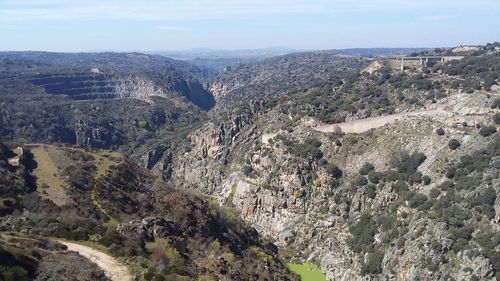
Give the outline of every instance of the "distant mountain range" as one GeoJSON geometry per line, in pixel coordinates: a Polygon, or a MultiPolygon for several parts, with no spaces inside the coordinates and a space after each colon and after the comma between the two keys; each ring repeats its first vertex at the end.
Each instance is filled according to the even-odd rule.
{"type": "Polygon", "coordinates": [[[330,55],[349,56],[375,56],[373,57],[384,56],[401,55],[430,50],[430,48],[359,48],[343,49],[321,50],[310,50],[287,48],[278,47],[274,48],[252,49],[233,50],[200,48],[181,51],[155,51],[146,53],[152,54],[166,56],[171,58],[188,62],[199,66],[211,68],[218,71],[222,71],[231,67],[243,65],[252,65],[268,58],[285,55],[293,53],[306,52],[325,53],[330,55]]]}

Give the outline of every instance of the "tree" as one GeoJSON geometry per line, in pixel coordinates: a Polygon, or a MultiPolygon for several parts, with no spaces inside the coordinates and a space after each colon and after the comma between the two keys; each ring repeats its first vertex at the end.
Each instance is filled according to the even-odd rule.
{"type": "Polygon", "coordinates": [[[436,134],[441,136],[445,134],[445,133],[444,129],[440,128],[439,127],[436,131],[436,134]]]}
{"type": "Polygon", "coordinates": [[[399,158],[395,159],[392,166],[396,168],[397,168],[398,172],[407,174],[411,174],[416,172],[418,168],[426,159],[426,158],[425,154],[417,152],[411,153],[413,154],[409,154],[406,152],[402,152],[399,158]]]}
{"type": "Polygon", "coordinates": [[[438,196],[442,193],[441,192],[439,189],[435,188],[431,189],[429,193],[430,197],[434,199],[438,197],[440,197],[438,196]]]}
{"type": "Polygon", "coordinates": [[[103,245],[107,247],[111,246],[112,244],[121,245],[123,241],[123,238],[118,231],[114,230],[108,230],[106,233],[98,242],[103,245]]]}
{"type": "Polygon", "coordinates": [[[362,176],[359,176],[355,178],[354,183],[356,186],[360,187],[368,184],[368,179],[367,181],[366,177],[362,176]]]}
{"type": "Polygon", "coordinates": [[[426,195],[420,193],[416,193],[409,201],[409,203],[410,207],[415,208],[416,208],[423,204],[427,202],[428,198],[426,195]]]}
{"type": "Polygon", "coordinates": [[[358,222],[352,225],[349,229],[351,236],[347,241],[348,244],[354,252],[360,253],[373,252],[373,246],[374,236],[377,232],[377,225],[375,221],[370,215],[365,213],[360,217],[358,222]]]}
{"type": "Polygon", "coordinates": [[[455,150],[459,148],[461,145],[459,141],[455,139],[451,139],[448,144],[448,146],[451,150],[455,150]]]}
{"type": "Polygon", "coordinates": [[[371,171],[368,175],[368,179],[369,179],[371,183],[378,184],[382,179],[384,175],[383,173],[374,171],[371,171]]]}
{"type": "Polygon", "coordinates": [[[500,108],[500,98],[496,98],[493,103],[491,107],[492,109],[499,108],[500,108]]]}
{"type": "Polygon", "coordinates": [[[376,250],[373,252],[368,254],[367,261],[367,262],[362,264],[362,267],[361,272],[363,275],[372,274],[378,274],[382,273],[382,262],[384,257],[384,253],[378,250],[376,250]]]}
{"type": "Polygon", "coordinates": [[[360,168],[359,173],[359,174],[363,175],[367,175],[369,173],[374,170],[374,168],[373,164],[369,163],[366,163],[360,168]]]}
{"type": "Polygon", "coordinates": [[[500,124],[500,113],[496,113],[493,118],[493,119],[496,124],[500,124]]]}
{"type": "Polygon", "coordinates": [[[249,165],[244,165],[243,167],[243,171],[242,169],[244,175],[246,176],[250,176],[253,171],[253,168],[249,165]]]}
{"type": "Polygon", "coordinates": [[[495,126],[487,126],[483,127],[479,130],[479,134],[484,137],[485,137],[489,136],[493,134],[497,131],[495,126]]]}
{"type": "Polygon", "coordinates": [[[27,271],[23,268],[18,266],[7,269],[4,273],[4,280],[7,281],[27,281],[29,280],[27,271]]]}
{"type": "Polygon", "coordinates": [[[325,165],[327,166],[325,167],[328,174],[337,179],[341,178],[343,176],[343,172],[337,165],[329,163],[329,164],[325,165]]]}
{"type": "Polygon", "coordinates": [[[424,185],[429,185],[431,182],[431,178],[428,176],[423,176],[422,179],[424,185]]]}

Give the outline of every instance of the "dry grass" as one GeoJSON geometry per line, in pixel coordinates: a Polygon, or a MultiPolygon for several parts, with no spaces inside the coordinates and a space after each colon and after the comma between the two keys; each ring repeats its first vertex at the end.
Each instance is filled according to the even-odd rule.
{"type": "MultiPolygon", "coordinates": [[[[116,165],[123,160],[123,156],[119,153],[115,152],[95,152],[91,153],[95,159],[97,171],[94,177],[97,183],[100,179],[100,178],[106,175],[106,174],[113,165],[116,165]]],[[[97,192],[94,186],[91,194],[91,198],[95,206],[103,213],[108,217],[111,224],[117,225],[119,222],[109,214],[109,213],[100,203],[97,197],[97,192]]]]}
{"type": "Polygon", "coordinates": [[[119,162],[123,160],[123,156],[119,153],[115,152],[93,152],[95,153],[91,153],[96,160],[96,164],[97,170],[95,177],[95,179],[97,179],[103,176],[107,173],[111,166],[118,164],[119,162]]]}
{"type": "MultiPolygon", "coordinates": [[[[34,174],[37,178],[37,189],[41,196],[54,202],[56,205],[61,206],[71,202],[71,200],[65,191],[65,180],[61,173],[66,168],[74,164],[74,160],[70,159],[66,154],[67,150],[80,150],[75,148],[66,148],[49,145],[40,145],[31,149],[38,166],[34,171],[34,174]]],[[[92,160],[96,168],[96,172],[93,178],[97,181],[104,177],[112,166],[116,165],[124,159],[120,153],[107,151],[97,151],[91,152],[85,151],[85,153],[91,154],[95,160],[92,160]]],[[[109,217],[111,223],[119,223],[110,216],[97,199],[95,188],[91,193],[91,198],[97,208],[109,217]]]]}
{"type": "Polygon", "coordinates": [[[67,195],[64,188],[65,184],[63,179],[61,177],[60,171],[50,155],[50,150],[54,148],[45,145],[36,147],[31,150],[38,165],[34,172],[37,179],[37,189],[41,196],[50,200],[60,207],[70,202],[70,199],[67,195]]]}

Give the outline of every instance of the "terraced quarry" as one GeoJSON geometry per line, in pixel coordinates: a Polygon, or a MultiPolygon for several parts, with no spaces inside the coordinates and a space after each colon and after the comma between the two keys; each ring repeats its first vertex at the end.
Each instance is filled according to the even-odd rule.
{"type": "Polygon", "coordinates": [[[74,73],[54,75],[43,75],[32,78],[31,81],[35,85],[43,87],[47,93],[55,95],[64,95],[74,100],[112,99],[115,98],[137,98],[146,99],[152,96],[165,96],[167,91],[149,79],[142,75],[123,74],[123,75],[110,74],[106,75],[101,73],[74,73]]]}
{"type": "Polygon", "coordinates": [[[109,78],[102,74],[74,73],[76,74],[46,75],[41,75],[32,79],[31,82],[38,86],[42,86],[48,94],[66,95],[74,99],[78,100],[98,98],[102,99],[105,98],[113,98],[116,96],[115,91],[115,87],[112,86],[110,78],[109,78]]]}

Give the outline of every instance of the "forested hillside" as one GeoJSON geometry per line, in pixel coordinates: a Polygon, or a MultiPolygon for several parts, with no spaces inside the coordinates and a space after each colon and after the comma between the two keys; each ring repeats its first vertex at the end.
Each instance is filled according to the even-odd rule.
{"type": "MultiPolygon", "coordinates": [[[[284,55],[226,69],[220,73],[162,57],[137,54],[90,54],[0,53],[0,135],[0,201],[0,230],[37,235],[36,239],[55,237],[82,241],[106,251],[126,263],[140,280],[298,280],[288,269],[319,266],[329,280],[500,280],[500,198],[500,134],[500,47],[497,42],[483,47],[415,50],[401,71],[401,59],[392,56],[402,50],[358,50],[307,52],[284,55]],[[426,57],[435,58],[431,63],[424,63],[426,57]]],[[[34,279],[33,267],[44,265],[43,257],[36,265],[0,265],[3,271],[20,266],[34,279]]],[[[96,268],[85,267],[85,275],[96,268]]]]}

